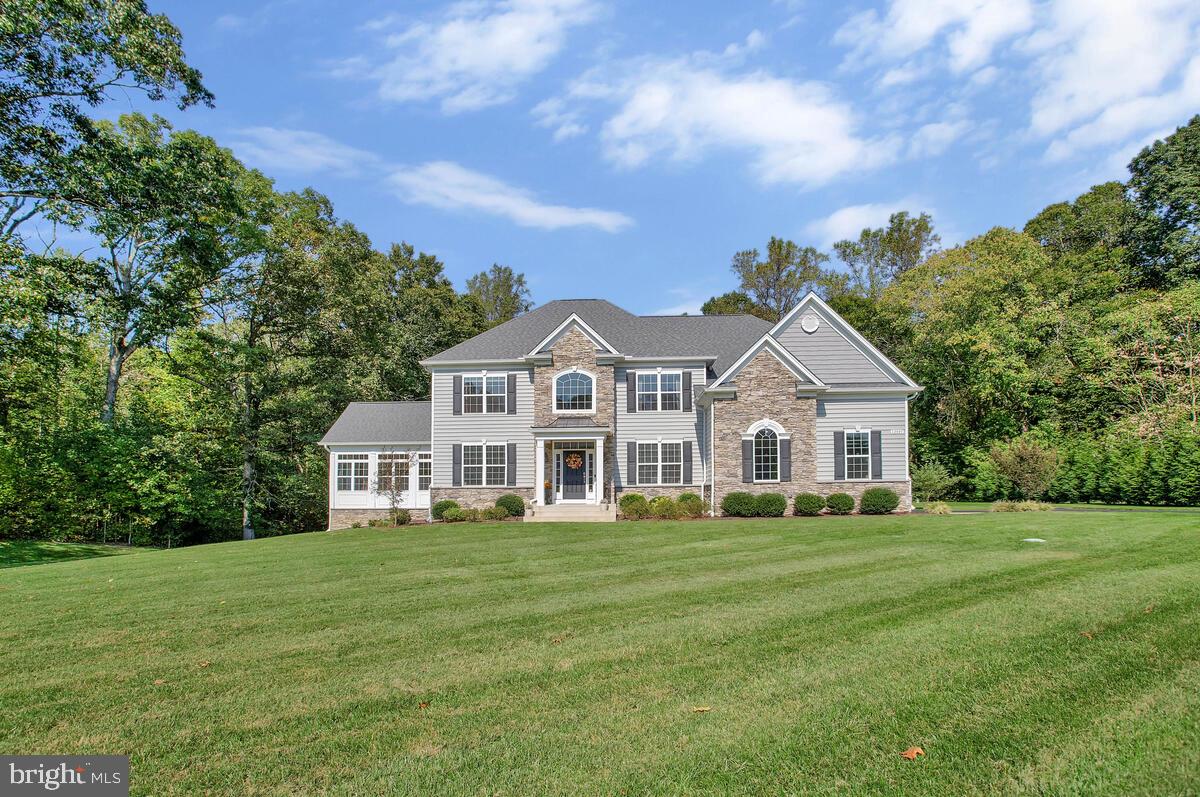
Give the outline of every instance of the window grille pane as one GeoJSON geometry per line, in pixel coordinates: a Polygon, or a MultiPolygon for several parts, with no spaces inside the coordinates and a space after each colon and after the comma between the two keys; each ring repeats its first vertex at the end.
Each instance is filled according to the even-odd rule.
{"type": "Polygon", "coordinates": [[[654,411],[658,409],[658,374],[637,374],[637,411],[654,411]]]}
{"type": "Polygon", "coordinates": [[[665,484],[680,484],[682,480],[682,443],[663,443],[661,452],[662,468],[661,482],[665,484]]]}
{"type": "Polygon", "coordinates": [[[463,446],[463,484],[467,486],[481,486],[483,482],[483,446],[479,445],[463,446]]]}
{"type": "Polygon", "coordinates": [[[418,455],[418,490],[424,491],[430,489],[432,466],[432,454],[423,453],[418,455]]]}
{"type": "Polygon", "coordinates": [[[662,374],[661,377],[661,408],[664,410],[679,410],[681,407],[681,374],[662,374]]]}
{"type": "Polygon", "coordinates": [[[463,412],[473,414],[484,412],[483,384],[483,377],[464,377],[463,382],[463,412]]]}
{"type": "Polygon", "coordinates": [[[659,484],[659,474],[658,470],[659,454],[657,443],[638,443],[638,478],[639,484],[659,484]]]}
{"type": "Polygon", "coordinates": [[[869,432],[856,432],[845,432],[846,454],[846,479],[870,479],[870,437],[869,432]]]}
{"type": "Polygon", "coordinates": [[[777,481],[779,477],[778,446],[778,439],[776,433],[770,429],[762,429],[755,435],[754,444],[754,481],[777,481]]]}

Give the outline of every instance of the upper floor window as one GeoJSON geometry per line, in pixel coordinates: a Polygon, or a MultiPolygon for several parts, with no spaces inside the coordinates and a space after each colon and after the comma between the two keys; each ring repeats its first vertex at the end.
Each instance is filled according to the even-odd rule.
{"type": "Polygon", "coordinates": [[[870,431],[845,431],[845,479],[870,479],[870,431]]]}
{"type": "Polygon", "coordinates": [[[637,412],[680,410],[682,406],[682,374],[678,372],[662,373],[655,372],[649,373],[638,372],[636,381],[637,391],[637,412]]]}
{"type": "Polygon", "coordinates": [[[773,482],[779,480],[779,439],[777,434],[772,428],[762,428],[755,433],[753,445],[754,473],[754,482],[773,482]]]}
{"type": "Polygon", "coordinates": [[[463,376],[462,410],[464,414],[504,414],[507,410],[507,376],[502,374],[498,376],[463,376]]]}
{"type": "Polygon", "coordinates": [[[595,406],[594,387],[594,379],[586,373],[576,371],[562,374],[555,379],[555,410],[561,412],[592,412],[595,406]]]}
{"type": "Polygon", "coordinates": [[[338,491],[357,491],[364,492],[368,489],[369,467],[369,454],[339,454],[337,458],[336,487],[338,491]]]}

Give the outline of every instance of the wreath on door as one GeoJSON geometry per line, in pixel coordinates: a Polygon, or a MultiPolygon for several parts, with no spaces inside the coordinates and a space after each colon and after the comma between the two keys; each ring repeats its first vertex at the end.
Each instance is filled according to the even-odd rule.
{"type": "Polygon", "coordinates": [[[578,469],[583,466],[583,456],[577,453],[570,453],[565,458],[565,463],[567,467],[573,470],[578,469]]]}

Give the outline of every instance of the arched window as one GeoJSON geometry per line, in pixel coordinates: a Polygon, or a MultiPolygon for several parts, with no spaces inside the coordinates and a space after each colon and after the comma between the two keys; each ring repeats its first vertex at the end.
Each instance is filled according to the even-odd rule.
{"type": "Polygon", "coordinates": [[[777,434],[772,428],[762,428],[755,433],[753,453],[754,459],[754,481],[770,482],[779,480],[779,439],[777,434]]]}
{"type": "Polygon", "coordinates": [[[590,412],[594,410],[594,379],[589,375],[583,372],[573,371],[559,375],[555,381],[555,410],[561,412],[590,412]]]}

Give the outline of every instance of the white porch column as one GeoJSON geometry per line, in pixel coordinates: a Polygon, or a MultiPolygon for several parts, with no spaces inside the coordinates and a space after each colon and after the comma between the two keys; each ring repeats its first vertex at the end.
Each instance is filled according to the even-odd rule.
{"type": "Polygon", "coordinates": [[[596,443],[596,461],[595,465],[599,478],[597,479],[596,492],[596,503],[600,504],[604,503],[605,486],[605,478],[607,471],[605,466],[604,449],[604,438],[600,437],[596,443]]]}
{"type": "Polygon", "coordinates": [[[544,505],[544,500],[545,490],[544,486],[545,478],[545,440],[542,438],[537,438],[536,461],[535,467],[536,477],[534,504],[538,506],[544,505]]]}

